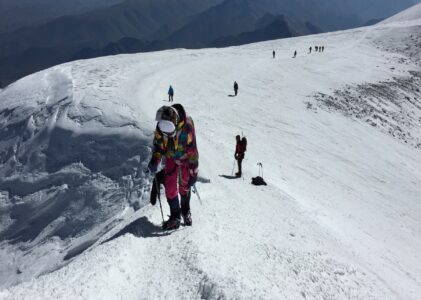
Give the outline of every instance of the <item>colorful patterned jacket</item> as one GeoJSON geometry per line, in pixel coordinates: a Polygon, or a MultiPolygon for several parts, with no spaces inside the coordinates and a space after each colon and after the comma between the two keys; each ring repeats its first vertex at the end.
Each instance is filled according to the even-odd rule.
{"type": "Polygon", "coordinates": [[[157,166],[164,155],[167,158],[171,158],[180,162],[183,164],[188,164],[189,168],[197,173],[198,165],[198,159],[199,157],[196,142],[194,123],[191,117],[187,116],[182,106],[176,103],[173,107],[177,109],[180,117],[180,120],[176,128],[176,133],[174,137],[168,137],[163,134],[157,126],[153,142],[153,154],[152,156],[157,166]]]}

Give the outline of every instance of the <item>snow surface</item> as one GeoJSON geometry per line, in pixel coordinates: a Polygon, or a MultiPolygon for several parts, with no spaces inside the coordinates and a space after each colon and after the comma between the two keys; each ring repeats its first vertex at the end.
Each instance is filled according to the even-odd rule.
{"type": "MultiPolygon", "coordinates": [[[[421,23],[419,19],[410,23],[392,23],[346,31],[220,49],[178,50],[107,57],[68,63],[26,77],[0,92],[0,299],[418,299],[421,294],[421,141],[420,67],[421,23]],[[161,216],[159,208],[148,205],[149,178],[144,172],[149,157],[156,110],[166,103],[166,92],[170,83],[175,88],[175,100],[183,104],[195,121],[200,155],[200,201],[193,194],[192,203],[193,226],[170,232],[160,231],[161,216]],[[236,133],[248,136],[248,146],[242,179],[231,179],[236,133]],[[262,162],[267,188],[250,185],[250,177],[258,175],[258,162],[262,162]],[[308,47],[324,44],[326,52],[307,54],[308,47]],[[235,79],[239,84],[239,97],[229,97],[235,79]],[[277,52],[275,61],[271,57],[272,49],[277,52]],[[290,58],[297,48],[298,58],[290,58]]],[[[168,206],[163,202],[164,214],[168,214],[168,206]]]]}
{"type": "Polygon", "coordinates": [[[383,24],[399,22],[404,22],[421,19],[421,3],[419,3],[385,20],[380,23],[383,24]]]}

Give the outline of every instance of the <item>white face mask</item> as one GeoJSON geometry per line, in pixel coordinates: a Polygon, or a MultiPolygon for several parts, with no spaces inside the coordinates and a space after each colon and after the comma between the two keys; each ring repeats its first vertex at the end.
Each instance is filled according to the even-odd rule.
{"type": "Polygon", "coordinates": [[[158,126],[162,133],[167,136],[171,136],[170,137],[174,135],[176,129],[174,124],[170,121],[164,120],[162,120],[158,122],[158,126]]]}

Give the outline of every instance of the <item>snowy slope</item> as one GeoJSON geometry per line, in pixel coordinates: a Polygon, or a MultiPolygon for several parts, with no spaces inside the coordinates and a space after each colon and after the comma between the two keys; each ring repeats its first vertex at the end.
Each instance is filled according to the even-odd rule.
{"type": "MultiPolygon", "coordinates": [[[[1,157],[0,240],[0,299],[357,299],[417,299],[421,293],[421,133],[421,67],[418,60],[421,31],[421,20],[409,24],[393,23],[347,31],[221,49],[179,50],[101,58],[62,65],[28,76],[0,92],[0,153],[1,157]],[[148,159],[156,109],[165,103],[167,88],[171,83],[175,89],[175,99],[184,105],[195,121],[200,155],[200,176],[212,181],[197,184],[203,202],[192,197],[193,226],[169,233],[160,231],[160,208],[147,205],[148,178],[143,171],[148,159]],[[235,135],[243,132],[249,140],[242,179],[231,181],[235,135]],[[251,186],[250,177],[258,175],[257,162],[262,162],[268,187],[251,186]],[[228,97],[235,79],[240,85],[239,97],[228,97]],[[325,45],[325,52],[308,54],[308,46],[325,45]],[[296,48],[299,52],[296,60],[290,57],[296,48]],[[272,48],[277,51],[277,59],[271,59],[272,48]]],[[[169,210],[164,202],[164,215],[169,210]]]]}
{"type": "Polygon", "coordinates": [[[381,24],[393,23],[400,22],[404,22],[421,19],[421,3],[419,3],[389,18],[381,22],[381,24]]]}

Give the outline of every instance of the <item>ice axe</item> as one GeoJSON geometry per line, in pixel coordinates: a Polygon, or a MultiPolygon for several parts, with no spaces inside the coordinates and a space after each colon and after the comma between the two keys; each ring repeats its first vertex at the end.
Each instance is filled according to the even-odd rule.
{"type": "Polygon", "coordinates": [[[193,193],[197,195],[198,198],[201,205],[203,205],[201,198],[195,184],[192,186],[192,189],[193,193]]]}

